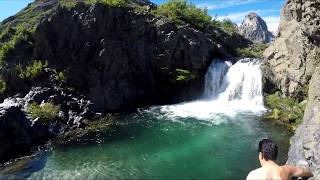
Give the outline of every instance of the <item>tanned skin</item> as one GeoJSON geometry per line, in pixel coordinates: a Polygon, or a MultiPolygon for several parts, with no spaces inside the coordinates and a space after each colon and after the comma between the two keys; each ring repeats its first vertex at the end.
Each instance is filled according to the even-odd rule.
{"type": "Polygon", "coordinates": [[[299,168],[294,166],[288,165],[280,166],[275,162],[271,160],[265,160],[263,157],[262,153],[260,151],[259,155],[259,159],[261,166],[262,167],[252,171],[251,171],[247,177],[247,180],[289,180],[293,177],[308,177],[312,176],[311,172],[308,170],[303,168],[299,168]]]}

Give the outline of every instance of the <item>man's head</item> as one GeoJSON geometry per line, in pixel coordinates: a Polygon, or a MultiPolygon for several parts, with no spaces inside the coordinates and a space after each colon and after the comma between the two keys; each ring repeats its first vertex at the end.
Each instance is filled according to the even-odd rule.
{"type": "Polygon", "coordinates": [[[272,140],[268,139],[262,139],[259,143],[258,152],[259,150],[259,157],[260,161],[262,160],[267,161],[272,160],[270,161],[275,161],[277,157],[278,151],[278,147],[272,140]]]}

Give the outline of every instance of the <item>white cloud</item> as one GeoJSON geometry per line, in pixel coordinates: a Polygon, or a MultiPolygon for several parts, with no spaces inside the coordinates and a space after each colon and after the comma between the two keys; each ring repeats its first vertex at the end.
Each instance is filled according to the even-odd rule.
{"type": "Polygon", "coordinates": [[[234,13],[222,16],[218,16],[217,18],[218,20],[222,20],[226,18],[228,18],[232,20],[234,22],[238,24],[240,24],[244,18],[249,12],[237,12],[235,13],[234,13]]]}
{"type": "Polygon", "coordinates": [[[218,0],[214,2],[198,4],[198,7],[205,8],[209,9],[210,10],[226,8],[228,7],[241,5],[248,4],[258,1],[260,0],[218,0]]]}
{"type": "Polygon", "coordinates": [[[229,14],[222,16],[218,16],[217,19],[220,20],[227,18],[231,19],[232,21],[239,25],[241,24],[247,14],[251,12],[255,12],[256,13],[260,16],[266,21],[269,31],[273,32],[275,34],[277,31],[280,20],[280,16],[270,15],[271,14],[275,12],[277,12],[273,9],[267,9],[265,10],[254,10],[243,12],[237,12],[229,14]]]}
{"type": "Polygon", "coordinates": [[[280,22],[280,16],[263,16],[262,18],[265,20],[268,26],[269,31],[273,32],[275,35],[278,31],[278,27],[280,22]]]}

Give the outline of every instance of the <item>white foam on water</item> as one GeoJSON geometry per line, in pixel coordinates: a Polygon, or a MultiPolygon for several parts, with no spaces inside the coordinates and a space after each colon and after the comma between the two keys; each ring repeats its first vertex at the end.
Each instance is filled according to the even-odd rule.
{"type": "Polygon", "coordinates": [[[231,62],[225,61],[215,60],[210,67],[206,75],[206,81],[204,95],[204,99],[195,101],[183,103],[175,105],[162,106],[161,111],[166,113],[166,115],[173,119],[180,117],[182,118],[191,117],[216,123],[221,123],[218,121],[224,121],[223,118],[216,118],[222,115],[225,116],[235,116],[240,112],[250,112],[256,114],[262,113],[266,110],[263,104],[262,83],[262,73],[260,67],[261,62],[257,59],[246,58],[239,61],[232,66],[231,62]]]}

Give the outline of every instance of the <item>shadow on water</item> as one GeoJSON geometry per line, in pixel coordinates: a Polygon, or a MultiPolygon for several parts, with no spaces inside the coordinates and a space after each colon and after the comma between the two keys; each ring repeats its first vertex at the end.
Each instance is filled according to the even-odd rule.
{"type": "Polygon", "coordinates": [[[8,163],[1,169],[0,170],[0,180],[11,179],[26,179],[30,177],[32,173],[39,171],[45,167],[50,151],[48,150],[40,150],[31,156],[29,156],[23,157],[8,163]]]}
{"type": "Polygon", "coordinates": [[[30,177],[30,175],[44,168],[53,148],[59,151],[71,151],[76,148],[81,148],[98,146],[103,143],[108,143],[125,141],[136,138],[137,136],[150,128],[160,126],[159,122],[153,121],[151,116],[149,114],[136,112],[138,113],[119,115],[115,116],[116,121],[119,122],[112,131],[108,131],[104,133],[97,132],[94,136],[81,140],[77,143],[73,143],[62,145],[51,144],[47,144],[45,150],[38,150],[31,155],[22,157],[8,162],[0,166],[0,180],[9,179],[26,179],[30,177]]]}

